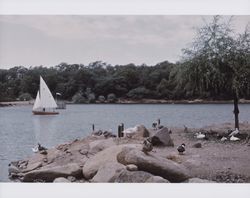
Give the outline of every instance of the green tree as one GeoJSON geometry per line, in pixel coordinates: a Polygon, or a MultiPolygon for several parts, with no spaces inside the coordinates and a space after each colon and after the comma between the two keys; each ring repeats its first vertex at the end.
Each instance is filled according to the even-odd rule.
{"type": "Polygon", "coordinates": [[[246,27],[246,31],[238,37],[231,28],[231,19],[225,22],[220,16],[215,16],[211,22],[205,24],[202,28],[198,29],[197,36],[194,40],[191,47],[187,49],[184,49],[185,59],[182,73],[182,77],[186,79],[186,84],[185,88],[189,87],[197,95],[202,95],[203,92],[210,91],[215,95],[219,95],[223,93],[234,99],[235,128],[239,128],[239,121],[238,117],[239,111],[238,104],[238,100],[244,87],[249,90],[249,82],[246,82],[249,75],[249,38],[249,31],[246,27]]]}

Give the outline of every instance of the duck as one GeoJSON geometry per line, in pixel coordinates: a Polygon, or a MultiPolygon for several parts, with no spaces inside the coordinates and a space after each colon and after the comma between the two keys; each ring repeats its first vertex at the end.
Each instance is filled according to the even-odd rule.
{"type": "Polygon", "coordinates": [[[183,154],[185,151],[185,144],[184,143],[182,144],[181,145],[177,147],[177,152],[178,150],[179,154],[183,154]]]}
{"type": "Polygon", "coordinates": [[[199,139],[205,139],[206,137],[206,135],[201,132],[199,132],[195,134],[196,138],[199,139]]]}
{"type": "Polygon", "coordinates": [[[234,136],[240,133],[239,132],[238,128],[237,127],[236,129],[229,134],[229,137],[234,136]]]}
{"type": "Polygon", "coordinates": [[[40,145],[42,144],[38,143],[37,147],[32,148],[32,151],[36,153],[39,151],[44,151],[48,149],[42,146],[40,145]]]}
{"type": "Polygon", "coordinates": [[[225,141],[227,140],[227,137],[222,137],[220,141],[224,142],[225,141]]]}
{"type": "Polygon", "coordinates": [[[155,130],[157,130],[157,123],[155,122],[153,123],[152,124],[152,128],[155,130]]]}
{"type": "Polygon", "coordinates": [[[143,141],[143,144],[142,151],[146,154],[151,151],[153,150],[153,146],[151,140],[149,139],[147,139],[143,141]]]}
{"type": "Polygon", "coordinates": [[[230,139],[230,141],[239,141],[241,139],[234,136],[231,136],[230,139]]]}
{"type": "Polygon", "coordinates": [[[48,149],[40,145],[40,143],[38,143],[38,151],[39,151],[47,150],[48,149]]]}

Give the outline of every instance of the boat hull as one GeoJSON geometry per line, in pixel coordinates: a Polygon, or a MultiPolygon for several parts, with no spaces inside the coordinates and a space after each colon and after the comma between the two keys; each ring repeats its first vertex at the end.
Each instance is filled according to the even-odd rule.
{"type": "Polygon", "coordinates": [[[60,113],[55,111],[56,112],[49,112],[37,111],[33,111],[31,112],[35,115],[56,115],[60,113]]]}

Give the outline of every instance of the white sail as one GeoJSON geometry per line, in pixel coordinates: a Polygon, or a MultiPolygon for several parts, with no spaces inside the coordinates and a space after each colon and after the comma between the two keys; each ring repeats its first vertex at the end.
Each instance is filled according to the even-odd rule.
{"type": "Polygon", "coordinates": [[[41,108],[41,104],[40,100],[39,91],[37,93],[36,99],[34,104],[33,109],[34,110],[41,108]]]}
{"type": "Polygon", "coordinates": [[[44,108],[56,108],[57,106],[57,105],[50,91],[42,77],[40,75],[40,99],[41,107],[44,108]]]}

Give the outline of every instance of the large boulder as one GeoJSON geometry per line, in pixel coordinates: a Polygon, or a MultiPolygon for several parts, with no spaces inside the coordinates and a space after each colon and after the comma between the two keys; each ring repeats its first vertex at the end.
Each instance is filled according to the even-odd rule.
{"type": "Polygon", "coordinates": [[[149,137],[149,135],[150,135],[148,130],[147,129],[144,125],[137,125],[136,128],[135,134],[131,137],[136,138],[142,138],[149,137]]]}
{"type": "Polygon", "coordinates": [[[154,146],[174,146],[174,144],[172,138],[170,137],[170,133],[168,129],[169,128],[164,127],[163,128],[159,130],[151,137],[150,138],[153,145],[154,146]]]}
{"type": "Polygon", "coordinates": [[[32,171],[25,174],[23,180],[25,182],[30,182],[38,180],[40,181],[53,182],[54,179],[60,177],[62,177],[73,176],[78,178],[83,176],[82,175],[81,169],[79,165],[75,163],[70,163],[72,164],[67,164],[62,166],[46,167],[40,168],[42,169],[32,171]]]}
{"type": "Polygon", "coordinates": [[[94,182],[103,182],[101,183],[111,182],[116,174],[126,168],[125,167],[125,166],[117,162],[109,162],[107,163],[106,163],[99,168],[97,174],[93,177],[91,181],[94,182]]]}
{"type": "Polygon", "coordinates": [[[170,181],[171,182],[181,182],[189,178],[188,170],[182,165],[174,162],[165,158],[153,155],[152,154],[148,155],[138,149],[132,148],[128,148],[124,147],[122,151],[117,155],[117,161],[125,165],[132,164],[138,165],[137,166],[139,171],[140,170],[145,171],[150,173],[154,175],[160,176],[170,181]]]}
{"type": "Polygon", "coordinates": [[[116,145],[116,144],[113,139],[109,138],[110,139],[106,139],[96,140],[94,141],[89,143],[89,148],[88,152],[91,154],[95,154],[109,147],[116,145]]]}
{"type": "MultiPolygon", "coordinates": [[[[126,145],[120,145],[116,146],[112,146],[103,150],[99,152],[87,161],[84,165],[82,169],[82,171],[84,178],[88,180],[94,177],[95,173],[96,174],[100,167],[109,162],[114,163],[116,162],[117,164],[117,154],[120,153],[125,146],[126,145]]],[[[127,147],[135,147],[139,145],[132,144],[127,147]]]]}
{"type": "Polygon", "coordinates": [[[141,171],[133,171],[133,172],[126,170],[122,170],[115,175],[111,181],[111,182],[118,183],[143,183],[147,181],[147,180],[153,176],[153,175],[147,172],[141,171]]]}
{"type": "Polygon", "coordinates": [[[23,173],[29,172],[41,167],[42,167],[42,163],[40,162],[36,162],[34,163],[30,163],[28,164],[26,169],[22,170],[23,173]]]}

